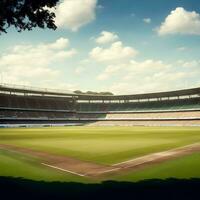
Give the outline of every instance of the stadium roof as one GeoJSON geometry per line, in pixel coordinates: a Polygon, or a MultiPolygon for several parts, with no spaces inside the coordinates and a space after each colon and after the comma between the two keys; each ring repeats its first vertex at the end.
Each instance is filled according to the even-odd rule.
{"type": "Polygon", "coordinates": [[[200,87],[196,88],[179,90],[173,91],[162,92],[150,93],[141,94],[125,95],[97,95],[79,94],[75,94],[75,93],[56,90],[43,89],[39,88],[27,87],[21,86],[17,86],[5,84],[4,85],[0,85],[0,92],[13,93],[19,93],[29,95],[51,96],[52,96],[76,98],[80,100],[129,100],[146,99],[161,98],[174,97],[187,96],[196,95],[200,96],[200,87]]]}

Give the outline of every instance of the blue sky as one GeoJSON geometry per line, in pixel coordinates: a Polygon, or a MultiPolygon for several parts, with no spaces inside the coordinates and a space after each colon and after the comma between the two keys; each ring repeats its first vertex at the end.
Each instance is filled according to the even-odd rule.
{"type": "Polygon", "coordinates": [[[8,33],[0,35],[0,64],[1,82],[6,83],[72,90],[79,89],[85,91],[91,90],[96,91],[110,91],[116,94],[124,94],[162,91],[194,87],[200,86],[200,59],[199,55],[200,49],[200,2],[196,0],[72,0],[62,0],[56,10],[56,23],[58,26],[57,31],[36,29],[29,32],[18,33],[15,29],[9,28],[8,33]]]}

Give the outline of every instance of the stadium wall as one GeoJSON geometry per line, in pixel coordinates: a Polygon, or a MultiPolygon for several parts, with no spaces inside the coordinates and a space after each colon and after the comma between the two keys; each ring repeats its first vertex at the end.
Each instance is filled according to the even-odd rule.
{"type": "Polygon", "coordinates": [[[39,124],[43,126],[66,125],[109,125],[160,126],[199,126],[200,122],[200,88],[185,90],[170,92],[149,94],[122,96],[95,96],[68,94],[61,93],[43,92],[34,90],[21,90],[14,88],[0,88],[0,127],[18,124],[21,126],[25,124],[27,125],[36,126],[39,124]]]}

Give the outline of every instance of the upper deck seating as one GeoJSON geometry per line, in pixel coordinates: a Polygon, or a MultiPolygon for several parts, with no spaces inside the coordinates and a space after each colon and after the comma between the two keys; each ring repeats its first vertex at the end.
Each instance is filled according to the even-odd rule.
{"type": "Polygon", "coordinates": [[[156,101],[143,102],[123,103],[81,103],[77,104],[77,111],[82,112],[91,112],[118,111],[122,111],[120,112],[127,111],[138,111],[167,110],[173,110],[196,109],[200,109],[200,98],[195,98],[193,99],[178,99],[174,100],[156,101]]]}
{"type": "Polygon", "coordinates": [[[23,109],[42,110],[40,109],[47,110],[69,110],[69,111],[74,109],[73,104],[73,102],[65,98],[56,98],[44,97],[32,96],[8,95],[0,94],[0,108],[19,109],[23,109]]]}

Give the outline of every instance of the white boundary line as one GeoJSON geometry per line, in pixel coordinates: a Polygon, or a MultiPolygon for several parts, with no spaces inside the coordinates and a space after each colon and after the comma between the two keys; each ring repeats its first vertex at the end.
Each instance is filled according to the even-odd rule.
{"type": "Polygon", "coordinates": [[[86,175],[78,173],[68,170],[64,169],[51,165],[43,163],[41,163],[41,164],[52,168],[66,172],[76,175],[83,177],[86,175]]]}
{"type": "MultiPolygon", "coordinates": [[[[113,166],[117,166],[123,164],[130,163],[131,162],[140,160],[146,158],[147,156],[145,156],[137,158],[122,162],[111,165],[113,166]]],[[[135,165],[135,166],[146,163],[147,162],[149,162],[155,159],[152,158],[138,163],[135,165]]],[[[151,156],[156,154],[151,154],[149,155],[148,156],[149,156],[152,155],[151,156]]]]}
{"type": "Polygon", "coordinates": [[[119,170],[122,168],[115,168],[113,169],[107,170],[98,172],[96,173],[101,174],[106,173],[119,170]]]}
{"type": "MultiPolygon", "coordinates": [[[[114,164],[111,166],[117,166],[119,165],[128,163],[142,159],[147,158],[150,156],[159,156],[159,154],[162,154],[171,153],[172,155],[176,153],[172,151],[180,150],[184,148],[195,146],[199,146],[200,145],[199,141],[198,143],[195,143],[179,147],[171,149],[164,151],[154,153],[145,155],[140,157],[139,157],[129,160],[114,164]]],[[[141,164],[154,160],[153,158],[142,162],[141,164]]]]}
{"type": "MultiPolygon", "coordinates": [[[[148,158],[150,156],[158,156],[158,157],[162,155],[163,154],[172,154],[172,155],[176,153],[174,151],[183,149],[187,147],[196,146],[200,146],[200,143],[198,142],[196,143],[195,143],[183,146],[168,150],[160,152],[158,152],[150,154],[140,157],[133,159],[118,163],[112,165],[113,167],[118,166],[123,164],[128,163],[146,158],[148,158]]],[[[62,171],[66,172],[83,177],[87,176],[87,174],[82,174],[72,171],[61,168],[51,165],[44,163],[40,163],[45,166],[46,166],[62,171]]],[[[116,168],[108,170],[97,172],[99,174],[107,173],[108,172],[115,171],[119,170],[123,168],[130,168],[128,167],[120,167],[116,168]]],[[[146,160],[135,164],[134,166],[140,165],[145,163],[153,161],[153,160],[157,158],[151,158],[146,160]]],[[[9,151],[18,152],[18,151],[10,149],[9,150],[9,151]]],[[[1,150],[1,146],[0,144],[0,148],[1,150]]],[[[166,155],[162,156],[165,157],[165,156],[166,155]]],[[[2,149],[4,149],[3,147],[2,149]]]]}

